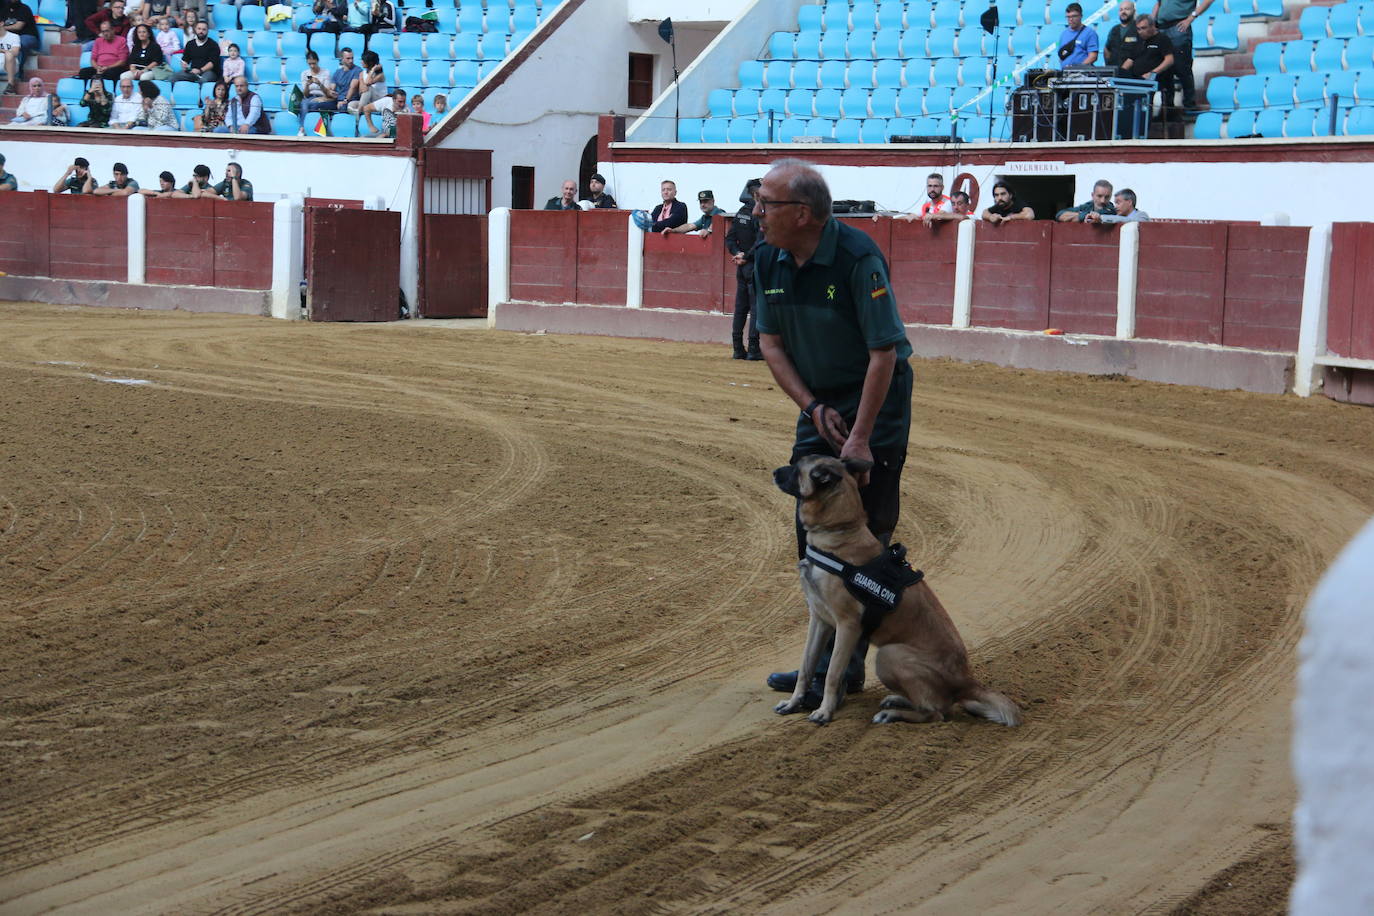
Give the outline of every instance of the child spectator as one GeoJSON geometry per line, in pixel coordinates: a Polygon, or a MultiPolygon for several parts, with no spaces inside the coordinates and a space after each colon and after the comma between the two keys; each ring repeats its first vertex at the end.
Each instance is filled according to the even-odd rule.
{"type": "Polygon", "coordinates": [[[237,43],[229,43],[228,48],[228,55],[223,64],[223,82],[230,85],[238,76],[245,76],[246,63],[241,56],[241,51],[237,43]]]}
{"type": "Polygon", "coordinates": [[[427,132],[430,127],[432,115],[426,110],[423,95],[419,94],[415,94],[411,99],[411,105],[410,112],[422,116],[422,129],[427,132]]]}

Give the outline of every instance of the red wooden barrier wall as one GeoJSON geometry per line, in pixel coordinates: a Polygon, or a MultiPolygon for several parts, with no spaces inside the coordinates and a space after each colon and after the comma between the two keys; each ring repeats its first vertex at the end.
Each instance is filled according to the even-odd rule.
{"type": "Polygon", "coordinates": [[[145,275],[147,282],[156,284],[214,286],[213,252],[215,248],[215,201],[207,199],[184,200],[178,199],[148,199],[146,213],[146,258],[145,275]]]}
{"type": "Polygon", "coordinates": [[[580,303],[611,305],[626,305],[627,232],[628,216],[624,211],[610,210],[593,210],[578,213],[576,217],[577,229],[577,266],[576,301],[580,303]]]}
{"type": "Polygon", "coordinates": [[[883,219],[875,224],[868,220],[869,226],[888,227],[888,240],[875,236],[888,258],[891,286],[902,320],[911,323],[949,324],[952,320],[958,223],[944,221],[928,226],[923,223],[883,219]]]}
{"type": "Polygon", "coordinates": [[[1230,225],[1228,229],[1225,299],[1222,339],[1223,345],[1270,350],[1291,351],[1297,348],[1310,228],[1300,227],[1230,225]]]}
{"type": "Polygon", "coordinates": [[[424,299],[420,313],[427,318],[482,317],[487,314],[488,276],[488,223],[486,215],[426,214],[421,217],[424,221],[424,299]]]}
{"type": "Polygon", "coordinates": [[[1332,354],[1349,358],[1374,359],[1374,223],[1338,223],[1333,226],[1327,334],[1327,347],[1332,354]]]}
{"type": "MultiPolygon", "coordinates": [[[[271,202],[214,201],[214,286],[222,288],[255,289],[270,289],[272,285],[274,206],[271,202]]],[[[371,244],[370,240],[359,239],[359,250],[365,250],[371,244]]]]}
{"type": "Polygon", "coordinates": [[[974,250],[971,321],[973,325],[1033,330],[1043,330],[1049,326],[1049,301],[1052,223],[1041,221],[1016,221],[996,225],[981,223],[977,226],[974,250]]]}
{"type": "Polygon", "coordinates": [[[1052,223],[1051,228],[1051,252],[1048,326],[1072,333],[1115,335],[1116,329],[1117,295],[1119,264],[1118,230],[1114,227],[1086,224],[1052,223]]]}
{"type": "Polygon", "coordinates": [[[725,311],[727,301],[732,309],[735,287],[732,279],[726,296],[726,276],[722,265],[725,258],[724,235],[728,227],[725,217],[716,217],[713,221],[713,233],[706,237],[682,234],[660,235],[646,232],[644,241],[643,306],[647,308],[670,308],[717,312],[725,311]]]}
{"type": "Polygon", "coordinates": [[[516,210],[511,213],[510,238],[510,294],[513,300],[549,303],[575,302],[577,283],[577,214],[560,211],[516,210]]]}
{"type": "Polygon", "coordinates": [[[49,266],[48,192],[21,193],[4,191],[0,195],[0,269],[7,273],[22,276],[48,276],[49,266]]]}
{"type": "Polygon", "coordinates": [[[87,280],[126,281],[128,260],[127,235],[127,203],[123,198],[83,195],[49,195],[49,276],[56,278],[87,280]]]}
{"type": "Polygon", "coordinates": [[[1224,224],[1188,224],[1142,223],[1140,229],[1139,262],[1137,284],[1136,337],[1221,344],[1224,307],[1228,226],[1224,224]]]}

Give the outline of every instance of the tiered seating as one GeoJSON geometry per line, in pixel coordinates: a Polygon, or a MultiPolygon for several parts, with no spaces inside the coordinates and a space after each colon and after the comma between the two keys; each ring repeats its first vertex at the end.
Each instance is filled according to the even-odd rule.
{"type": "Polygon", "coordinates": [[[1306,7],[1299,21],[1301,40],[1258,44],[1252,57],[1256,73],[1237,77],[1213,77],[1206,88],[1210,112],[1199,117],[1194,135],[1203,138],[1326,136],[1331,133],[1329,109],[1333,97],[1337,105],[1336,134],[1374,134],[1374,2],[1359,3],[1347,2],[1333,7],[1306,7]]]}

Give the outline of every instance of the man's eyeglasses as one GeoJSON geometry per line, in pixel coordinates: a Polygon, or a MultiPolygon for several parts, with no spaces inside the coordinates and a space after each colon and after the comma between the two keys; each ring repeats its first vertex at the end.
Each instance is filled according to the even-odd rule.
{"type": "Polygon", "coordinates": [[[756,208],[760,214],[765,214],[770,207],[790,205],[803,205],[807,202],[796,200],[767,200],[756,196],[755,201],[756,208]]]}

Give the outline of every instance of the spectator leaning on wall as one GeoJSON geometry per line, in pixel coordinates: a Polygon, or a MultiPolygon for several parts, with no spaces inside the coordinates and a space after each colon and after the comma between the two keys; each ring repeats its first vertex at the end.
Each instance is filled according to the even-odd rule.
{"type": "Polygon", "coordinates": [[[1137,198],[1132,189],[1123,189],[1114,194],[1115,214],[1106,214],[1090,213],[1086,215],[1085,221],[1109,224],[1117,223],[1149,221],[1149,215],[1136,207],[1137,198]]]}
{"type": "Polygon", "coordinates": [[[232,162],[225,166],[225,178],[213,187],[216,194],[228,200],[243,201],[253,201],[253,187],[251,182],[243,177],[242,166],[238,163],[232,162]]]}
{"type": "Polygon", "coordinates": [[[178,198],[214,198],[219,196],[210,182],[211,174],[209,167],[203,164],[198,164],[193,170],[193,179],[178,190],[173,192],[170,196],[178,198]]]}
{"type": "Polygon", "coordinates": [[[711,234],[711,228],[712,218],[717,215],[728,215],[726,211],[716,206],[713,191],[709,190],[703,190],[698,193],[698,201],[701,214],[696,220],[671,229],[667,229],[664,233],[695,234],[704,238],[711,234]]]}
{"type": "Polygon", "coordinates": [[[588,199],[594,209],[617,209],[617,203],[611,195],[605,193],[606,180],[600,173],[594,173],[589,180],[589,186],[590,195],[588,199]]]}
{"type": "Polygon", "coordinates": [[[1100,215],[1116,213],[1111,198],[1113,188],[1110,182],[1104,180],[1100,180],[1095,183],[1090,200],[1076,207],[1063,209],[1057,212],[1056,219],[1062,222],[1083,222],[1089,213],[1100,215]]]}
{"type": "Polygon", "coordinates": [[[580,209],[576,196],[577,192],[576,182],[566,179],[561,185],[561,194],[549,199],[543,209],[548,210],[576,210],[580,209]]]}
{"type": "Polygon", "coordinates": [[[993,185],[994,203],[983,211],[982,217],[984,221],[995,224],[1016,220],[1033,220],[1035,216],[1033,209],[1025,205],[1015,197],[1007,183],[1000,180],[993,185]]]}
{"type": "Polygon", "coordinates": [[[17,177],[5,170],[5,157],[0,153],[0,192],[7,191],[18,191],[18,186],[17,177]]]}
{"type": "Polygon", "coordinates": [[[170,198],[178,195],[179,193],[176,188],[174,175],[169,171],[162,171],[159,176],[159,181],[160,185],[158,190],[146,189],[141,189],[139,193],[146,196],[161,198],[170,198]]]}
{"type": "Polygon", "coordinates": [[[665,234],[669,231],[688,222],[688,212],[685,204],[676,199],[676,184],[670,180],[663,180],[660,189],[662,201],[650,214],[651,226],[650,231],[665,234]]]}
{"type": "Polygon", "coordinates": [[[123,162],[116,162],[112,169],[113,179],[105,185],[93,188],[93,194],[99,196],[129,196],[139,192],[140,188],[138,182],[128,176],[128,167],[123,162]]]}
{"type": "Polygon", "coordinates": [[[53,186],[52,193],[92,194],[94,189],[94,179],[90,172],[88,160],[83,157],[76,157],[73,162],[53,186]]]}

